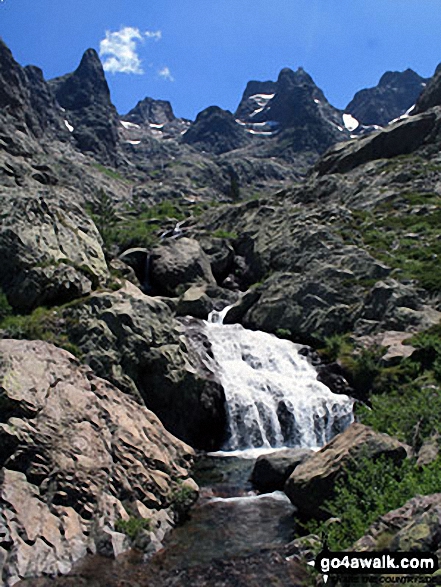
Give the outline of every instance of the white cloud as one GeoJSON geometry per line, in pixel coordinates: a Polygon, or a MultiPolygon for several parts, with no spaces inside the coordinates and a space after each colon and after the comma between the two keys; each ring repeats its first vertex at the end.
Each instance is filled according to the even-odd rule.
{"type": "Polygon", "coordinates": [[[162,36],[162,32],[159,30],[157,31],[145,31],[144,36],[148,38],[155,39],[153,40],[157,41],[161,40],[162,36]]]}
{"type": "Polygon", "coordinates": [[[174,80],[173,76],[171,74],[169,67],[165,66],[163,68],[158,71],[158,75],[164,79],[165,80],[173,82],[174,80]]]}
{"type": "Polygon", "coordinates": [[[137,44],[147,38],[159,41],[162,36],[161,31],[147,31],[143,33],[137,28],[133,27],[124,27],[115,32],[106,31],[106,36],[100,43],[100,56],[105,56],[106,58],[103,62],[103,69],[112,73],[143,74],[142,64],[137,52],[137,44]]]}

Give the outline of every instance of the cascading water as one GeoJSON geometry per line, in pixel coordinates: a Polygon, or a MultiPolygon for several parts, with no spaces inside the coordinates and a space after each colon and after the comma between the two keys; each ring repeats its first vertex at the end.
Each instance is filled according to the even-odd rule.
{"type": "Polygon", "coordinates": [[[225,391],[229,424],[229,437],[226,450],[241,450],[255,448],[275,448],[284,446],[317,448],[323,446],[336,434],[344,430],[353,420],[353,400],[347,396],[334,394],[323,384],[317,380],[317,373],[304,357],[299,354],[297,345],[263,332],[247,330],[240,325],[224,325],[223,320],[229,308],[225,308],[222,312],[213,312],[205,324],[206,334],[211,344],[214,358],[220,371],[220,379],[225,391]]]}

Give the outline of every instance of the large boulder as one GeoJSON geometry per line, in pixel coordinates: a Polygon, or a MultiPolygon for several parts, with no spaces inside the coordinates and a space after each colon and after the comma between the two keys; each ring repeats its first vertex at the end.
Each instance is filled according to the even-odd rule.
{"type": "Polygon", "coordinates": [[[226,427],[226,419],[223,390],[216,378],[201,362],[192,342],[192,338],[185,335],[185,328],[175,320],[172,312],[164,301],[145,295],[133,285],[127,283],[125,287],[117,292],[95,294],[83,302],[67,309],[64,314],[70,340],[78,346],[83,354],[83,359],[99,376],[107,378],[121,389],[135,397],[158,415],[165,427],[175,435],[196,447],[211,450],[218,448],[222,442],[226,427]]]}
{"type": "Polygon", "coordinates": [[[322,507],[325,501],[332,497],[335,485],[339,480],[344,479],[348,472],[349,467],[354,468],[362,466],[362,458],[374,459],[383,458],[389,459],[397,464],[401,463],[408,455],[410,448],[393,438],[385,434],[379,433],[364,425],[356,423],[352,425],[302,464],[296,467],[285,485],[285,491],[294,505],[298,507],[300,514],[306,517],[322,517],[326,515],[322,507]]]}
{"type": "Polygon", "coordinates": [[[94,224],[80,207],[69,201],[43,196],[28,196],[20,192],[12,195],[0,193],[0,202],[3,213],[0,222],[0,254],[2,261],[2,270],[0,274],[0,286],[7,295],[10,304],[18,311],[30,311],[40,304],[60,304],[90,293],[95,288],[110,277],[101,244],[101,238],[94,224]]]}
{"type": "MultiPolygon", "coordinates": [[[[118,520],[128,520],[134,516],[150,520],[151,530],[173,524],[172,510],[167,511],[182,483],[187,479],[193,451],[166,431],[156,416],[109,383],[97,377],[67,352],[41,341],[0,340],[0,381],[2,413],[0,428],[1,447],[0,500],[1,555],[0,572],[3,585],[9,586],[24,578],[68,572],[74,562],[89,552],[112,553],[116,555],[130,546],[129,540],[118,529],[125,527],[118,520]]],[[[155,540],[154,534],[146,532],[145,544],[155,540]]]]}
{"type": "Polygon", "coordinates": [[[251,480],[254,487],[263,492],[270,492],[279,490],[283,490],[285,483],[296,467],[305,461],[314,454],[312,450],[308,449],[304,449],[292,448],[262,455],[258,457],[253,468],[251,476],[251,480]]]}
{"type": "Polygon", "coordinates": [[[158,246],[152,251],[150,259],[150,272],[151,286],[155,292],[164,295],[174,296],[185,291],[191,285],[202,283],[215,284],[209,260],[196,240],[185,237],[177,240],[169,240],[163,245],[158,246]]]}

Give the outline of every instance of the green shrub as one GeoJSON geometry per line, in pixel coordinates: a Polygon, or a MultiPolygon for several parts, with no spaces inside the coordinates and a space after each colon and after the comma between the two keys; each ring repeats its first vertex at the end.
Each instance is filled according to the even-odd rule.
{"type": "Polygon", "coordinates": [[[60,308],[51,308],[39,307],[30,314],[24,315],[10,315],[5,317],[0,323],[0,328],[5,330],[8,337],[13,339],[36,340],[42,340],[53,344],[68,351],[78,358],[82,358],[82,352],[79,347],[70,341],[66,332],[66,327],[65,323],[62,319],[60,308]]]}
{"type": "Polygon", "coordinates": [[[132,541],[136,539],[140,533],[145,530],[149,531],[151,527],[151,521],[150,519],[131,517],[127,520],[120,519],[115,522],[115,530],[122,533],[126,534],[132,541]]]}
{"type": "Polygon", "coordinates": [[[290,340],[292,336],[291,330],[283,328],[277,328],[275,332],[276,336],[283,339],[286,339],[290,340]]]}
{"type": "Polygon", "coordinates": [[[13,311],[11,306],[8,301],[7,297],[0,289],[0,322],[12,314],[13,311]]]}
{"type": "Polygon", "coordinates": [[[325,348],[318,350],[325,360],[331,361],[335,361],[339,359],[343,359],[349,356],[353,351],[353,347],[350,342],[347,334],[336,334],[325,338],[325,348]]]}
{"type": "Polygon", "coordinates": [[[216,238],[229,239],[233,240],[237,238],[237,233],[233,232],[230,232],[223,229],[218,229],[212,233],[212,236],[216,238]]]}
{"type": "MultiPolygon", "coordinates": [[[[407,460],[400,466],[396,465],[389,459],[380,458],[376,461],[368,458],[364,458],[354,467],[350,468],[346,479],[336,483],[335,496],[325,504],[330,517],[338,519],[334,522],[322,524],[314,520],[305,525],[308,532],[319,533],[323,530],[327,537],[330,549],[337,551],[348,549],[357,540],[364,535],[369,526],[380,516],[401,506],[417,494],[426,495],[438,492],[441,484],[441,458],[421,469],[417,468],[412,461],[407,460]]],[[[385,540],[384,535],[381,540],[385,540]]]]}
{"type": "Polygon", "coordinates": [[[361,406],[357,408],[357,415],[362,422],[380,432],[384,432],[418,448],[435,433],[441,433],[441,388],[428,379],[421,378],[413,382],[406,384],[387,393],[379,395],[372,395],[370,399],[371,407],[361,406]]]}

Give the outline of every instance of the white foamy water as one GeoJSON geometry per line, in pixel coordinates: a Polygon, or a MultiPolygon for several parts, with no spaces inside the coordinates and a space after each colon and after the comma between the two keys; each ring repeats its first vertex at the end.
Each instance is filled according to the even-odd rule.
{"type": "Polygon", "coordinates": [[[299,354],[297,345],[263,332],[247,330],[240,325],[223,325],[222,321],[229,308],[225,308],[222,312],[214,312],[205,324],[206,334],[211,344],[214,357],[218,366],[220,379],[225,391],[229,425],[229,438],[224,449],[232,451],[260,448],[275,448],[284,446],[317,448],[324,445],[353,421],[353,400],[347,396],[334,394],[323,384],[317,380],[317,373],[304,357],[299,354]]]}

